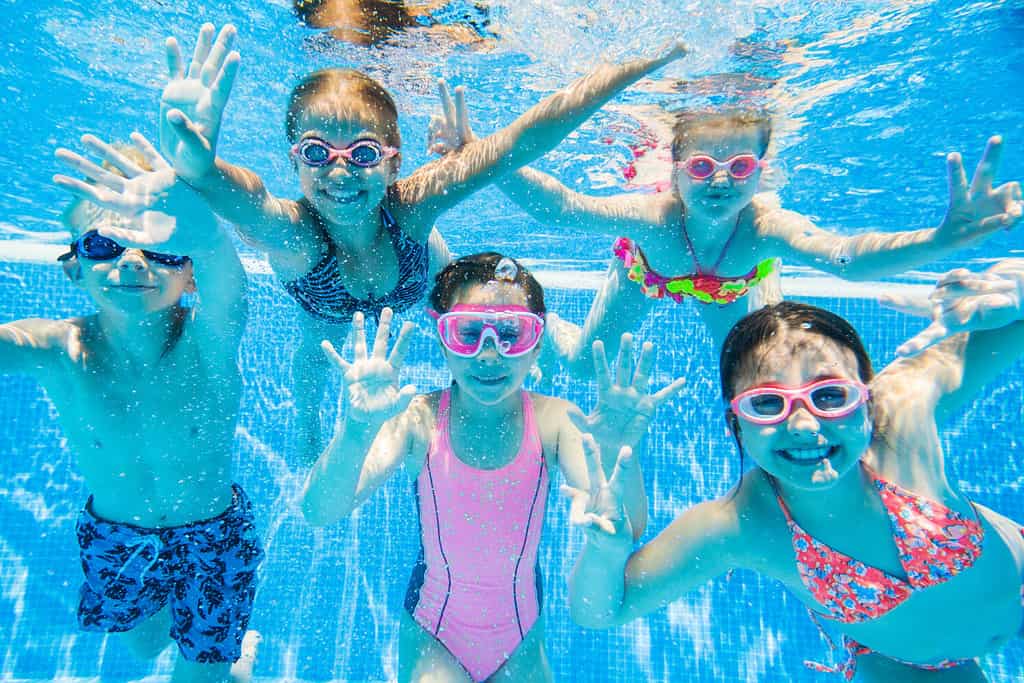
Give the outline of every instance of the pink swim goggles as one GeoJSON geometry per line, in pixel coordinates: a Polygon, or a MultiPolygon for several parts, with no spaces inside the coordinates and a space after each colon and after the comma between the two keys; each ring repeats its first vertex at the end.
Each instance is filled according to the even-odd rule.
{"type": "Polygon", "coordinates": [[[796,388],[789,388],[768,385],[753,388],[736,395],[730,403],[732,410],[746,421],[760,425],[779,424],[791,415],[795,401],[800,400],[812,414],[825,419],[836,419],[849,415],[869,399],[869,389],[857,380],[833,378],[814,381],[796,388]]]}
{"type": "Polygon", "coordinates": [[[461,357],[473,357],[479,354],[486,339],[492,340],[499,354],[505,357],[518,357],[532,351],[540,341],[543,334],[544,320],[524,306],[512,305],[499,306],[472,304],[457,304],[448,312],[440,314],[432,310],[427,310],[437,321],[437,329],[442,345],[452,353],[461,357]]]}
{"type": "Polygon", "coordinates": [[[677,168],[684,170],[690,177],[696,180],[705,180],[721,170],[726,170],[731,177],[738,180],[746,179],[753,175],[755,171],[763,165],[763,161],[753,154],[747,153],[734,156],[724,161],[720,161],[708,155],[694,155],[685,160],[676,163],[677,168]]]}
{"type": "Polygon", "coordinates": [[[375,167],[385,160],[397,154],[399,150],[394,147],[383,145],[372,139],[360,139],[343,148],[335,147],[323,139],[315,137],[309,137],[303,139],[293,146],[291,151],[293,156],[306,165],[312,167],[321,167],[329,165],[335,162],[339,159],[343,159],[350,164],[360,168],[370,168],[375,167]]]}

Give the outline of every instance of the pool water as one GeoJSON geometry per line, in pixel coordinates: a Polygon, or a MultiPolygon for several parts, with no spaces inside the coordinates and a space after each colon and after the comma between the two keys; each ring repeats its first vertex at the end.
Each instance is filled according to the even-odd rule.
{"type": "MultiPolygon", "coordinates": [[[[86,297],[66,281],[52,259],[68,239],[57,219],[66,199],[48,180],[57,167],[51,152],[88,132],[114,139],[136,129],[155,137],[154,121],[163,74],[162,40],[170,30],[189,48],[202,21],[237,24],[243,63],[221,138],[222,156],[257,170],[275,194],[298,196],[283,131],[284,100],[299,75],[324,66],[355,66],[383,80],[398,100],[406,174],[425,161],[426,121],[435,108],[435,78],[466,84],[475,128],[487,133],[604,58],[619,59],[651,51],[667,39],[684,38],[695,54],[618,99],[537,165],[584,190],[651,192],[666,174],[658,108],[744,102],[771,105],[781,116],[774,149],[783,171],[775,180],[784,204],[839,232],[937,225],[946,205],[943,155],[959,149],[973,167],[990,133],[1006,136],[1001,179],[1024,179],[1024,2],[699,2],[651,0],[538,3],[507,0],[444,7],[437,20],[487,16],[485,39],[463,46],[414,29],[372,48],[319,39],[296,21],[286,0],[5,2],[0,7],[7,59],[0,63],[0,318],[61,317],[92,310],[86,297]],[[628,172],[637,144],[652,150],[628,172]]],[[[397,668],[397,617],[418,546],[412,486],[402,472],[349,519],[321,531],[306,526],[294,503],[306,473],[289,461],[293,402],[288,371],[299,315],[258,254],[241,249],[250,278],[251,321],[239,355],[246,387],[235,444],[239,479],[252,498],[268,552],[251,626],[264,634],[255,680],[393,681],[397,668]]],[[[132,680],[170,675],[171,649],[155,665],[138,663],[113,639],[74,628],[80,571],[73,522],[87,494],[45,394],[26,377],[1,376],[0,392],[0,680],[132,680]]],[[[547,648],[557,681],[825,681],[830,677],[805,669],[803,659],[832,660],[801,605],[775,584],[743,571],[720,578],[647,618],[605,633],[580,629],[567,618],[565,581],[581,544],[581,534],[568,526],[566,504],[552,492],[541,551],[547,648]]],[[[659,305],[638,336],[662,343],[656,383],[685,374],[688,388],[660,411],[642,462],[651,504],[648,538],[694,503],[722,494],[739,478],[738,457],[721,418],[715,357],[692,306],[659,305]]],[[[548,309],[581,323],[610,254],[606,243],[532,221],[491,188],[451,211],[438,224],[455,253],[466,254],[485,246],[525,259],[547,285],[548,309]]],[[[1019,366],[991,386],[942,432],[950,474],[969,496],[1013,518],[1024,520],[1022,416],[1024,377],[1019,366]]],[[[878,285],[839,283],[807,269],[786,268],[785,293],[837,311],[860,329],[877,368],[891,360],[894,347],[922,327],[919,321],[880,308],[872,299],[878,285]]],[[[892,282],[911,291],[956,264],[978,267],[1005,254],[1021,255],[1019,230],[892,282]]],[[[424,390],[448,381],[435,345],[423,320],[407,362],[408,379],[424,390]]],[[[1024,645],[1015,641],[983,661],[994,682],[1024,678],[1024,645]]],[[[556,375],[553,391],[589,408],[594,390],[556,375]]]]}

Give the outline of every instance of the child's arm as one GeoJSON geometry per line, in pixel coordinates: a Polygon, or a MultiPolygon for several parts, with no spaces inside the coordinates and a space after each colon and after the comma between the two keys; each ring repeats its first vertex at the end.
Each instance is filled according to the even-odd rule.
{"type": "Polygon", "coordinates": [[[924,379],[935,390],[937,423],[956,414],[978,391],[1019,359],[1024,352],[1024,259],[1004,259],[980,274],[962,269],[953,270],[941,278],[931,296],[933,321],[926,329],[900,346],[896,352],[903,357],[885,369],[885,375],[908,371],[924,379]]]}
{"type": "MultiPolygon", "coordinates": [[[[593,351],[598,390],[597,403],[588,417],[577,410],[571,410],[567,416],[574,426],[559,432],[559,464],[570,487],[586,488],[589,480],[580,432],[590,435],[599,447],[605,474],[612,471],[617,455],[622,448],[636,449],[646,435],[650,423],[658,407],[679,392],[685,381],[681,378],[652,394],[647,393],[654,362],[654,349],[650,341],[644,344],[634,373],[632,357],[632,335],[626,333],[621,339],[614,378],[611,372],[601,341],[594,341],[593,351]]],[[[647,520],[647,499],[641,471],[638,465],[629,469],[620,479],[625,507],[634,537],[639,538],[645,529],[647,520]]]]}
{"type": "Polygon", "coordinates": [[[323,342],[324,351],[343,374],[338,420],[333,439],[314,465],[307,479],[301,502],[302,512],[308,523],[317,526],[327,525],[349,514],[374,492],[407,457],[413,447],[415,425],[422,423],[423,402],[417,401],[410,405],[416,391],[413,386],[398,387],[398,376],[413,327],[408,321],[403,325],[391,353],[386,355],[392,314],[391,309],[385,308],[382,312],[372,351],[368,354],[362,313],[357,313],[352,321],[354,362],[350,363],[341,358],[329,342],[323,342]]]}
{"type": "MultiPolygon", "coordinates": [[[[626,235],[643,242],[643,231],[662,227],[664,219],[661,208],[648,195],[628,193],[599,197],[582,194],[571,189],[552,176],[528,167],[524,167],[514,172],[500,177],[495,182],[502,192],[535,219],[549,226],[571,229],[591,234],[613,237],[626,235]]],[[[438,83],[443,115],[430,118],[428,150],[443,155],[452,153],[477,138],[471,127],[465,100],[465,89],[461,86],[456,88],[453,100],[444,81],[438,83]]]]}
{"type": "Polygon", "coordinates": [[[255,173],[217,158],[216,149],[221,122],[239,64],[239,53],[230,50],[235,36],[235,27],[226,24],[211,46],[214,30],[213,24],[204,24],[200,31],[192,61],[186,72],[178,44],[173,37],[166,42],[170,79],[161,96],[160,127],[160,147],[170,160],[179,176],[200,192],[216,213],[236,226],[241,237],[279,262],[284,262],[301,271],[318,255],[319,247],[313,231],[308,229],[311,216],[300,202],[273,197],[255,173]]]}
{"type": "Polygon", "coordinates": [[[460,150],[428,164],[398,184],[398,202],[416,214],[419,225],[429,226],[440,213],[508,171],[527,164],[547,152],[621,90],[652,71],[682,56],[686,50],[680,45],[675,45],[658,58],[636,60],[620,65],[603,65],[559,92],[544,99],[503,129],[485,138],[469,142],[460,150]]]}
{"type": "Polygon", "coordinates": [[[569,521],[585,530],[586,542],[570,578],[570,607],[573,620],[587,628],[606,628],[624,623],[654,611],[734,566],[732,549],[738,536],[735,509],[726,499],[704,503],[687,510],[653,540],[631,553],[634,538],[623,503],[625,493],[623,480],[636,465],[631,451],[626,447],[620,453],[610,480],[605,479],[596,445],[588,439],[586,451],[590,479],[589,490],[566,487],[562,489],[572,500],[569,521]]]}
{"type": "Polygon", "coordinates": [[[860,280],[892,275],[946,256],[962,248],[978,243],[1000,229],[1008,229],[1020,220],[1022,213],[1020,184],[1012,182],[993,189],[992,184],[998,168],[1002,142],[997,135],[990,140],[969,188],[960,155],[953,152],[947,159],[950,200],[949,209],[942,223],[936,228],[897,232],[870,232],[849,236],[841,236],[818,228],[805,216],[781,209],[772,210],[757,218],[758,234],[767,241],[771,255],[803,263],[847,279],[860,280]]]}
{"type": "Polygon", "coordinates": [[[171,166],[143,136],[134,132],[131,137],[149,169],[142,167],[106,143],[91,135],[82,136],[82,143],[123,175],[117,175],[66,149],[58,149],[57,157],[91,179],[93,184],[62,175],[54,175],[54,182],[84,200],[121,215],[121,222],[103,221],[93,226],[103,234],[125,246],[190,257],[199,295],[193,329],[207,337],[204,347],[211,353],[223,348],[233,365],[238,341],[243,333],[247,315],[246,276],[230,238],[220,227],[215,217],[200,196],[177,176],[171,166]]]}
{"type": "Polygon", "coordinates": [[[70,324],[66,321],[31,318],[0,324],[0,374],[26,374],[43,381],[50,370],[54,368],[60,355],[66,349],[70,355],[78,345],[78,327],[70,324]]]}

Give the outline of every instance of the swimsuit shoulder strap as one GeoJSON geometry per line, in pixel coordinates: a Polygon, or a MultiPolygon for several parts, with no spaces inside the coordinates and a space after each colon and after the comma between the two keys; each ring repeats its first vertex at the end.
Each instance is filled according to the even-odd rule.
{"type": "Polygon", "coordinates": [[[773,477],[766,472],[763,472],[764,475],[772,489],[777,502],[785,517],[789,525],[795,525],[795,521],[792,516],[790,511],[783,498],[773,477]]]}

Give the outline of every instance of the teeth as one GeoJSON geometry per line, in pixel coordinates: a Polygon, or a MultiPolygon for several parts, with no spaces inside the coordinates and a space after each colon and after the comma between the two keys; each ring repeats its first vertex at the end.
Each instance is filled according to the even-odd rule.
{"type": "Polygon", "coordinates": [[[330,198],[335,201],[346,203],[354,201],[358,198],[359,194],[358,192],[350,193],[340,193],[327,190],[324,190],[323,193],[330,198]]]}
{"type": "Polygon", "coordinates": [[[822,447],[795,449],[786,449],[786,453],[794,460],[817,460],[823,458],[829,453],[830,446],[824,446],[822,447]]]}

